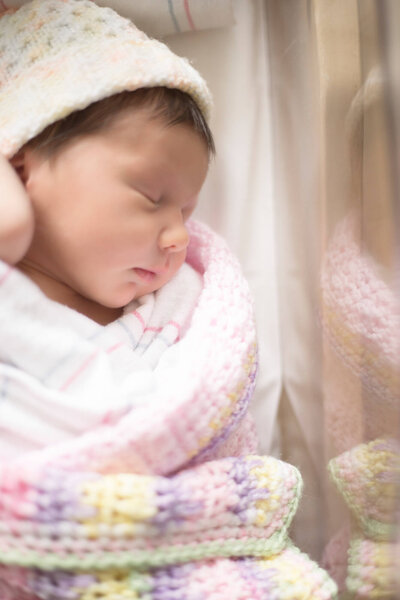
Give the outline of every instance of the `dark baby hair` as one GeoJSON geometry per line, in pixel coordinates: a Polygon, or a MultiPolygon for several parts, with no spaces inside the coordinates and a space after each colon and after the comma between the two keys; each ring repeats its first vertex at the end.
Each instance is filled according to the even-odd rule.
{"type": "Polygon", "coordinates": [[[130,108],[148,109],[153,117],[162,121],[168,126],[183,124],[188,125],[203,139],[210,155],[215,155],[215,146],[212,134],[206,121],[200,109],[190,95],[178,89],[163,87],[153,87],[149,88],[143,88],[133,91],[124,91],[96,102],[83,109],[72,113],[66,117],[51,124],[25,145],[49,156],[53,156],[64,146],[73,139],[86,134],[94,134],[105,129],[111,124],[114,117],[130,108]]]}

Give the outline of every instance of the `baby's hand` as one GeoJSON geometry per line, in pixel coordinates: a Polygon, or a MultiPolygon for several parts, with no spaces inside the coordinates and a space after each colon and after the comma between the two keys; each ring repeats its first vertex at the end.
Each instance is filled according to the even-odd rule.
{"type": "Polygon", "coordinates": [[[23,185],[14,169],[8,160],[0,153],[0,259],[11,264],[15,264],[22,259],[28,249],[31,242],[34,230],[34,218],[31,203],[23,185]]]}

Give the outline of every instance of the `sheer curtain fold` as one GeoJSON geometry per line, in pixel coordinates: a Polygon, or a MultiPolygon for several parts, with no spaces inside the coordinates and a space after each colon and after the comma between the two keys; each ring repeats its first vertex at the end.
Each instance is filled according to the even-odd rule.
{"type": "MultiPolygon", "coordinates": [[[[319,297],[317,317],[308,321],[308,343],[313,331],[318,342],[307,351],[320,357],[318,370],[308,359],[302,381],[312,381],[317,392],[313,399],[322,412],[294,385],[296,358],[284,362],[284,391],[280,420],[283,454],[291,459],[302,449],[300,431],[303,435],[303,446],[313,455],[319,449],[317,444],[311,445],[306,428],[315,429],[309,414],[318,415],[322,458],[316,471],[304,462],[303,473],[311,491],[316,474],[322,484],[314,498],[313,513],[315,521],[322,515],[316,535],[311,540],[307,525],[311,519],[299,515],[296,532],[300,540],[305,535],[316,550],[322,550],[321,560],[338,582],[342,592],[349,592],[360,598],[396,596],[395,574],[399,548],[395,538],[399,483],[400,319],[398,277],[398,182],[399,166],[397,118],[398,103],[393,101],[397,78],[393,68],[397,9],[392,2],[315,0],[298,5],[294,12],[291,2],[269,3],[269,28],[271,40],[270,51],[276,81],[288,84],[283,94],[288,104],[295,95],[297,102],[291,105],[290,127],[279,109],[284,99],[273,105],[278,142],[274,144],[274,163],[283,161],[287,168],[275,172],[282,202],[288,207],[297,199],[303,214],[312,214],[316,226],[314,235],[305,239],[307,248],[319,246],[318,259],[314,263],[300,245],[293,245],[297,263],[310,268],[316,278],[301,278],[310,298],[319,297]],[[301,141],[310,139],[310,128],[315,146],[307,153],[308,169],[316,185],[310,188],[302,173],[301,141]],[[302,57],[286,55],[296,46],[302,57]],[[299,44],[304,30],[307,42],[300,51],[299,44]],[[310,123],[304,115],[314,112],[310,123]]],[[[296,347],[296,327],[291,327],[290,337],[281,329],[283,350],[296,347]]],[[[307,309],[301,314],[288,304],[288,309],[295,324],[306,324],[307,309]]],[[[285,258],[281,278],[294,280],[285,258]]],[[[289,235],[287,225],[282,236],[289,235]]]]}

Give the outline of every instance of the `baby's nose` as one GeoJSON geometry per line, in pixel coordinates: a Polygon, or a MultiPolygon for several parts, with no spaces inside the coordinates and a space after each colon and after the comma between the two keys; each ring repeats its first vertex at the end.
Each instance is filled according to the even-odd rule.
{"type": "Polygon", "coordinates": [[[172,252],[179,252],[186,249],[188,245],[189,241],[189,235],[184,223],[182,222],[177,222],[167,227],[161,232],[160,239],[160,245],[161,249],[166,250],[172,252]]]}

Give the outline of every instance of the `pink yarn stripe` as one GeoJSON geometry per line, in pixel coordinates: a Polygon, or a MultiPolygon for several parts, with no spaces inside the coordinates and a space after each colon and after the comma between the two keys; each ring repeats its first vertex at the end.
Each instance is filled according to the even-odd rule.
{"type": "Polygon", "coordinates": [[[6,280],[13,270],[13,267],[10,266],[6,271],[4,274],[0,279],[0,285],[2,285],[6,280]]]}
{"type": "Polygon", "coordinates": [[[60,389],[60,391],[65,391],[74,380],[83,372],[96,356],[100,350],[96,350],[93,354],[86,359],[75,373],[73,373],[60,389]]]}
{"type": "Polygon", "coordinates": [[[191,30],[196,30],[196,28],[191,15],[190,10],[189,4],[189,0],[184,0],[184,5],[188,22],[190,26],[191,30]]]}

